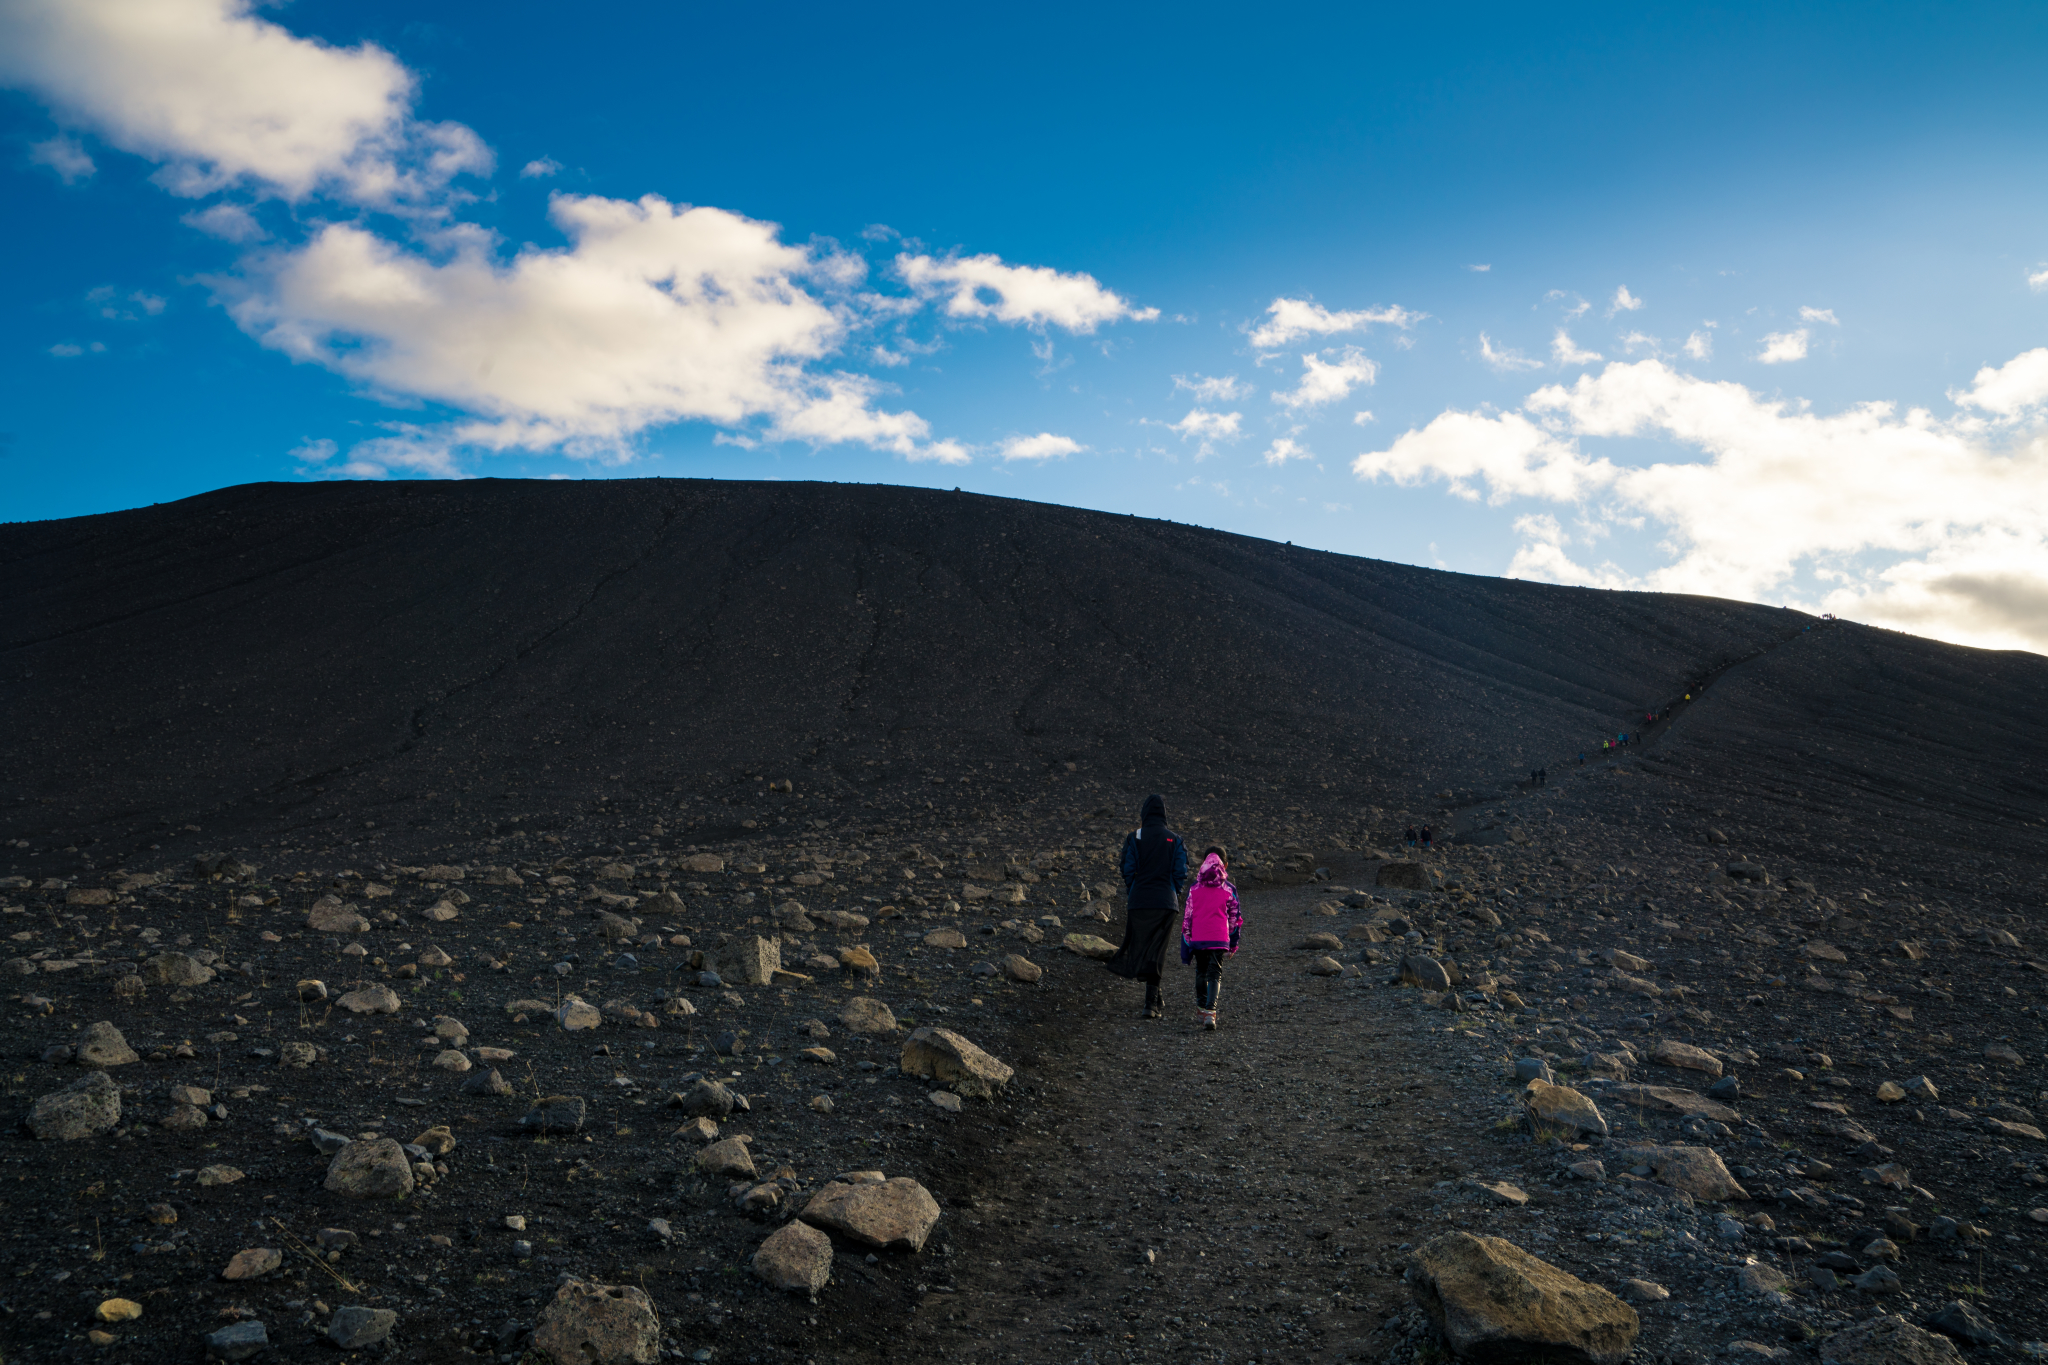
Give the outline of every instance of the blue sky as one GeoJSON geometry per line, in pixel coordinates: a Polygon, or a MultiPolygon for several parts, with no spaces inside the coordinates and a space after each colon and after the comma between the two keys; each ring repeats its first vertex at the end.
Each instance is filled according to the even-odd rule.
{"type": "Polygon", "coordinates": [[[674,475],[919,483],[1141,513],[1459,571],[1780,600],[1970,643],[2048,650],[2048,177],[2043,177],[2048,13],[2037,6],[1607,8],[1037,8],[1024,15],[896,5],[884,16],[825,7],[247,4],[223,0],[0,0],[0,160],[12,270],[0,284],[0,517],[95,513],[262,478],[674,475]]]}

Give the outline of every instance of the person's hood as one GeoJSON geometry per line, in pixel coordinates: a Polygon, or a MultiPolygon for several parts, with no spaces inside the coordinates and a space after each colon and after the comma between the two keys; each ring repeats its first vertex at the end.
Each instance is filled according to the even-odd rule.
{"type": "Polygon", "coordinates": [[[1197,880],[1200,885],[1211,887],[1221,886],[1226,881],[1227,873],[1220,855],[1212,853],[1205,857],[1198,872],[1197,880]]]}
{"type": "Polygon", "coordinates": [[[1141,806],[1140,817],[1142,826],[1165,823],[1166,816],[1163,796],[1157,794],[1147,795],[1141,806]]]}

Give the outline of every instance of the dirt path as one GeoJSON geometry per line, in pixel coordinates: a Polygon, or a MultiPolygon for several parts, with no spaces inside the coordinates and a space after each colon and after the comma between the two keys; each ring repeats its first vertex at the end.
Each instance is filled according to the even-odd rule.
{"type": "Polygon", "coordinates": [[[1226,967],[1219,1032],[1194,1028],[1191,971],[1172,964],[1165,1021],[1137,1019],[1142,988],[1105,974],[1066,973],[1039,1017],[1034,1055],[1020,1056],[1034,1083],[990,1114],[960,1124],[954,1202],[952,1281],[925,1292],[909,1339],[883,1356],[954,1361],[1346,1360],[1383,1357],[1382,1324],[1404,1304],[1398,1248],[1423,1237],[1437,1182],[1475,1173],[1500,1156],[1484,1136],[1493,1086],[1472,1084],[1488,1045],[1443,1027],[1452,1016],[1419,1008],[1415,993],[1383,989],[1380,968],[1365,978],[1318,978],[1305,971],[1313,955],[1293,946],[1306,931],[1342,925],[1313,911],[1329,890],[1308,887],[1247,893],[1244,950],[1226,967]]]}

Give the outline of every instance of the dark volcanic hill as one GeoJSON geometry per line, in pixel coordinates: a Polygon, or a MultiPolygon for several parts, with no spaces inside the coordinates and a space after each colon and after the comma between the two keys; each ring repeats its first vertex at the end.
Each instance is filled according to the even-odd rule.
{"type": "Polygon", "coordinates": [[[683,841],[803,820],[955,819],[1078,799],[1117,814],[1154,787],[1222,825],[1248,806],[1352,831],[1489,792],[1620,732],[1732,662],[1749,658],[1677,722],[1663,756],[1748,794],[1774,782],[1794,809],[1833,802],[1833,820],[1870,801],[1958,816],[2039,819],[2048,660],[1943,646],[1742,603],[1490,580],[1317,552],[1177,524],[955,493],[849,485],[648,481],[253,485],[130,512],[0,528],[7,610],[0,687],[11,742],[0,790],[0,835],[117,859],[139,844],[367,845],[394,854],[516,828],[605,836],[659,818],[683,841]]]}

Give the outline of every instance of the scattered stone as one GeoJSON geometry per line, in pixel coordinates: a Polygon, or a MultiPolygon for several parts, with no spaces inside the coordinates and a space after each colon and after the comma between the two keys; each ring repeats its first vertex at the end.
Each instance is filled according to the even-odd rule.
{"type": "Polygon", "coordinates": [[[377,1346],[387,1340],[397,1323],[398,1315],[394,1310],[352,1306],[336,1309],[329,1323],[327,1337],[337,1346],[345,1350],[361,1350],[377,1346]]]}
{"type": "Polygon", "coordinates": [[[393,989],[379,982],[360,987],[341,996],[336,1003],[341,1009],[358,1014],[395,1014],[400,1010],[402,1002],[393,989]]]}
{"type": "Polygon", "coordinates": [[[580,1096],[553,1095],[537,1099],[520,1121],[523,1128],[543,1134],[572,1133],[579,1131],[585,1119],[586,1103],[580,1096]]]}
{"type": "Polygon", "coordinates": [[[320,898],[309,911],[306,921],[307,928],[324,933],[365,933],[372,927],[352,903],[346,903],[331,894],[320,898]]]}
{"type": "Polygon", "coordinates": [[[697,1117],[689,1121],[676,1130],[673,1136],[697,1141],[701,1143],[717,1141],[719,1130],[718,1125],[707,1117],[697,1117]]]}
{"type": "Polygon", "coordinates": [[[281,1266],[283,1258],[279,1250],[267,1248],[253,1248],[241,1251],[232,1258],[222,1273],[222,1278],[232,1281],[251,1279],[275,1273],[281,1266]]]}
{"type": "Polygon", "coordinates": [[[1458,1188],[1481,1198],[1483,1202],[1491,1202],[1518,1207],[1528,1204],[1529,1195],[1518,1186],[1506,1181],[1488,1182],[1469,1177],[1458,1181],[1458,1188]]]}
{"type": "Polygon", "coordinates": [[[514,1089],[497,1068],[493,1067],[486,1072],[470,1077],[461,1088],[464,1094],[506,1097],[514,1093],[514,1089]]]}
{"type": "Polygon", "coordinates": [[[1658,1112],[1673,1113],[1686,1117],[1696,1116],[1723,1123],[1740,1122],[1740,1116],[1735,1110],[1695,1092],[1673,1087],[1641,1085],[1623,1085],[1606,1092],[1604,1096],[1617,1103],[1631,1108],[1639,1106],[1658,1112]]]}
{"type": "Polygon", "coordinates": [[[1621,1365],[1630,1354],[1641,1325],[1636,1312],[1606,1290],[1584,1282],[1501,1239],[1451,1231],[1422,1244],[1410,1257],[1406,1277],[1415,1301],[1438,1327],[1453,1354],[1466,1359],[1507,1360],[1545,1356],[1600,1365],[1621,1365]]]}
{"type": "Polygon", "coordinates": [[[26,1120],[31,1133],[39,1140],[78,1140],[109,1131],[119,1124],[121,1115],[119,1086],[103,1071],[97,1071],[61,1090],[37,1098],[26,1120]]]}
{"type": "Polygon", "coordinates": [[[356,1198],[397,1198],[410,1195],[416,1186],[414,1171],[401,1145],[393,1138],[350,1141],[336,1153],[329,1167],[324,1184],[328,1191],[356,1198]]]}
{"type": "Polygon", "coordinates": [[[1307,969],[1310,974],[1325,977],[1341,976],[1344,972],[1344,966],[1337,959],[1327,956],[1321,956],[1312,960],[1307,969]]]}
{"type": "Polygon", "coordinates": [[[1658,1182],[1698,1199],[1722,1201],[1737,1199],[1747,1200],[1750,1196],[1727,1169],[1719,1155],[1703,1145],[1624,1148],[1616,1154],[1619,1162],[1632,1165],[1648,1165],[1658,1182]]]}
{"type": "Polygon", "coordinates": [[[2005,1346],[2009,1344],[2006,1338],[1983,1313],[1973,1306],[1955,1299],[1927,1319],[1927,1325],[1943,1335],[1975,1345],[2005,1346]]]}
{"type": "Polygon", "coordinates": [[[598,1008],[575,996],[566,997],[560,1006],[551,1013],[564,1031],[586,1031],[600,1027],[603,1016],[598,1008]]]}
{"type": "Polygon", "coordinates": [[[1880,1264],[1861,1274],[1850,1277],[1849,1282],[1858,1289],[1868,1293],[1897,1293],[1903,1291],[1903,1285],[1899,1276],[1888,1266],[1880,1264]]]}
{"type": "Polygon", "coordinates": [[[1063,937],[1063,947],[1068,951],[1093,960],[1106,960],[1116,954],[1117,946],[1096,935],[1084,933],[1069,933],[1063,937]]]}
{"type": "Polygon", "coordinates": [[[458,1074],[468,1072],[472,1067],[472,1063],[460,1050],[448,1049],[439,1052],[431,1063],[436,1069],[458,1074]]]}
{"type": "Polygon", "coordinates": [[[1933,1082],[1925,1074],[1910,1079],[1904,1083],[1903,1087],[1907,1095],[1920,1102],[1930,1103],[1938,1101],[1939,1093],[1933,1082]]]}
{"type": "Polygon", "coordinates": [[[842,1179],[828,1183],[814,1195],[799,1216],[804,1221],[881,1249],[920,1250],[941,1215],[938,1204],[920,1183],[904,1176],[876,1182],[854,1184],[842,1179]]]}
{"type": "Polygon", "coordinates": [[[686,1115],[707,1117],[717,1119],[724,1118],[733,1111],[735,1100],[733,1094],[720,1082],[699,1078],[689,1091],[673,1096],[669,1102],[670,1106],[682,1109],[686,1115]]]}
{"type": "Polygon", "coordinates": [[[94,1315],[98,1321],[109,1323],[132,1321],[141,1318],[143,1310],[140,1304],[124,1298],[110,1298],[100,1303],[94,1315]]]}
{"type": "Polygon", "coordinates": [[[707,1174],[730,1178],[753,1177],[758,1173],[745,1139],[735,1137],[713,1142],[698,1151],[695,1158],[696,1167],[707,1174]]]}
{"type": "Polygon", "coordinates": [[[565,1281],[542,1316],[533,1333],[533,1347],[558,1365],[650,1365],[660,1357],[660,1322],[647,1293],[635,1286],[614,1286],[572,1278],[565,1281]]]}
{"type": "Polygon", "coordinates": [[[214,980],[214,969],[181,952],[163,952],[145,961],[143,975],[154,984],[185,988],[195,987],[214,980]]]}
{"type": "Polygon", "coordinates": [[[1888,1080],[1880,1083],[1876,1089],[1875,1096],[1878,1101],[1886,1103],[1895,1103],[1906,1099],[1906,1092],[1903,1087],[1894,1082],[1888,1080]]]}
{"type": "Polygon", "coordinates": [[[1819,1354],[1823,1365],[1961,1365],[1962,1357],[1948,1338],[1925,1331],[1893,1314],[1874,1317],[1830,1336],[1820,1343],[1819,1354]]]}
{"type": "Polygon", "coordinates": [[[1598,1160],[1589,1159],[1573,1163],[1567,1168],[1573,1178],[1598,1182],[1604,1182],[1606,1178],[1604,1163],[1598,1160]]]}
{"type": "Polygon", "coordinates": [[[1001,966],[1004,974],[1014,981],[1025,984],[1034,984],[1041,980],[1044,974],[1043,968],[1019,954],[1008,954],[1002,960],[1001,966]]]}
{"type": "Polygon", "coordinates": [[[1671,1297],[1668,1289],[1657,1283],[1637,1278],[1633,1278],[1623,1281],[1623,1295],[1633,1302],[1642,1303],[1663,1302],[1671,1297]]]}
{"type": "Polygon", "coordinates": [[[1740,1288],[1746,1292],[1764,1295],[1776,1295],[1784,1293],[1790,1281],[1783,1272],[1768,1264],[1752,1261],[1743,1265],[1738,1272],[1737,1280],[1740,1288]]]}
{"type": "Polygon", "coordinates": [[[240,1361],[267,1350],[270,1344],[265,1325],[259,1321],[244,1321],[220,1329],[203,1337],[208,1354],[227,1361],[240,1361]]]}
{"type": "Polygon", "coordinates": [[[297,998],[303,1003],[315,1004],[325,1002],[328,998],[328,990],[324,982],[316,979],[301,979],[296,984],[297,998]]]}
{"type": "Polygon", "coordinates": [[[722,976],[755,986],[769,984],[782,966],[778,941],[757,936],[747,936],[734,942],[721,952],[718,969],[722,976]]]}
{"type": "Polygon", "coordinates": [[[437,1125],[427,1129],[414,1138],[412,1145],[423,1149],[432,1157],[438,1158],[446,1155],[457,1147],[457,1140],[454,1136],[450,1127],[446,1125],[437,1125]]]}
{"type": "Polygon", "coordinates": [[[1986,1046],[1983,1054],[1987,1059],[2001,1062],[2010,1065],[2023,1065],[2023,1057],[2007,1043],[1993,1043],[1986,1046]]]}
{"type": "Polygon", "coordinates": [[[751,1264],[754,1274],[775,1289],[806,1294],[814,1298],[829,1280],[833,1255],[831,1240],[826,1233],[801,1221],[793,1221],[769,1236],[756,1252],[751,1264]]]}
{"type": "Polygon", "coordinates": [[[1546,1128],[1562,1129],[1571,1133],[1606,1137],[1609,1132],[1608,1124],[1593,1101],[1573,1088],[1538,1081],[1530,1081],[1523,1092],[1523,1102],[1534,1128],[1540,1133],[1546,1128]]]}
{"type": "Polygon", "coordinates": [[[1316,932],[1305,935],[1296,945],[1297,949],[1324,952],[1336,952],[1343,948],[1343,942],[1337,935],[1326,932],[1316,932]]]}
{"type": "Polygon", "coordinates": [[[196,1174],[195,1181],[198,1185],[205,1187],[223,1186],[236,1183],[245,1178],[245,1173],[236,1167],[222,1164],[217,1164],[200,1168],[196,1174]]]}
{"type": "Polygon", "coordinates": [[[1014,1073],[1011,1067],[988,1054],[956,1032],[942,1028],[920,1027],[911,1034],[902,1051],[899,1064],[903,1075],[928,1078],[967,1098],[990,1098],[1008,1082],[1014,1073]]]}
{"type": "Polygon", "coordinates": [[[863,945],[851,945],[837,950],[837,959],[841,968],[850,975],[871,978],[879,978],[881,966],[870,950],[863,945]]]}
{"type": "Polygon", "coordinates": [[[959,930],[951,928],[941,928],[924,935],[923,944],[928,947],[951,949],[961,949],[967,947],[967,940],[959,930]]]}
{"type": "Polygon", "coordinates": [[[1397,978],[1397,984],[1433,991],[1448,991],[1452,985],[1449,975],[1441,963],[1427,955],[1409,954],[1402,957],[1397,978]]]}
{"type": "Polygon", "coordinates": [[[77,1065],[99,1070],[140,1061],[139,1055],[128,1045],[118,1028],[110,1022],[102,1021],[91,1024],[82,1032],[74,1050],[74,1058],[77,1065]]]}
{"type": "Polygon", "coordinates": [[[1651,1055],[1651,1060],[1657,1064],[1702,1072],[1713,1077],[1721,1076],[1725,1068],[1719,1058],[1695,1046],[1674,1040],[1665,1039],[1659,1041],[1651,1055]]]}
{"type": "Polygon", "coordinates": [[[869,1035],[892,1034],[899,1028],[894,1016],[886,1003],[867,997],[855,997],[849,1000],[838,1016],[839,1022],[852,1032],[869,1035]]]}

